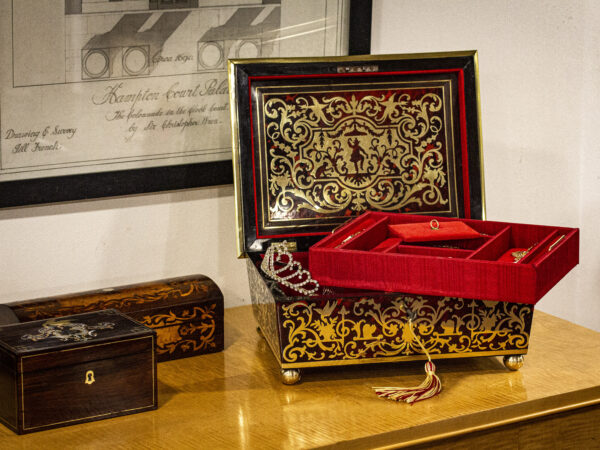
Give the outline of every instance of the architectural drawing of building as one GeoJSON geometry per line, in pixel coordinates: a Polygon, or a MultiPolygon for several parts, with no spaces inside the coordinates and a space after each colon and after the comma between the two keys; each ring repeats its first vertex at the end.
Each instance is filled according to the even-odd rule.
{"type": "Polygon", "coordinates": [[[264,2],[239,2],[232,6],[230,1],[166,0],[66,0],[65,7],[67,25],[66,38],[66,78],[68,82],[100,80],[129,77],[170,74],[224,70],[226,59],[234,57],[276,56],[276,39],[280,24],[280,3],[272,1],[264,2]],[[164,66],[165,70],[154,72],[158,65],[164,66]]]}

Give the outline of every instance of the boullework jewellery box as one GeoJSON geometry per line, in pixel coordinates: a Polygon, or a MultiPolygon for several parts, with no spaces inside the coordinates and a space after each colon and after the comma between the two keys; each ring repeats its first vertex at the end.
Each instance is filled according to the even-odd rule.
{"type": "Polygon", "coordinates": [[[410,293],[379,291],[360,283],[350,287],[336,287],[322,283],[311,291],[291,289],[286,274],[277,282],[261,268],[265,253],[275,243],[284,244],[294,259],[310,272],[308,249],[351,219],[369,211],[417,215],[429,223],[428,215],[444,218],[485,219],[483,168],[481,155],[476,51],[450,53],[360,56],[308,59],[231,60],[229,67],[238,248],[239,256],[246,256],[253,310],[260,329],[282,370],[282,382],[292,384],[299,380],[303,368],[426,359],[421,342],[433,358],[447,358],[504,355],[505,365],[514,371],[520,367],[527,351],[534,305],[511,299],[500,301],[414,291],[410,293]]]}
{"type": "Polygon", "coordinates": [[[17,324],[0,327],[0,390],[2,397],[0,404],[0,422],[19,434],[27,433],[156,409],[157,405],[157,387],[155,349],[156,335],[155,331],[114,310],[103,310],[94,312],[17,324]]]}

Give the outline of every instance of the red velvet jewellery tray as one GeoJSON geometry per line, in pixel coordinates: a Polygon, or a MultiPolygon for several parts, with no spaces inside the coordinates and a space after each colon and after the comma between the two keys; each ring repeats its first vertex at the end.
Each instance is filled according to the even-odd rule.
{"type": "Polygon", "coordinates": [[[310,248],[309,254],[311,275],[322,284],[342,287],[372,289],[419,294],[449,296],[534,304],[579,262],[579,229],[441,217],[373,212],[367,212],[342,227],[310,248]],[[442,234],[445,228],[456,228],[460,221],[477,234],[466,239],[435,239],[437,233],[442,234]],[[404,228],[422,230],[422,239],[403,237],[396,231],[404,228]]]}

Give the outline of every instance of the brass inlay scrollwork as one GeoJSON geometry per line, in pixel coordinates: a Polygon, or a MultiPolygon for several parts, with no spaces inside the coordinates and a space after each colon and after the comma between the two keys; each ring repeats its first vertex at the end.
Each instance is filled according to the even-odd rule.
{"type": "Polygon", "coordinates": [[[160,314],[143,316],[141,321],[143,324],[153,328],[185,323],[194,320],[205,320],[214,318],[214,313],[215,305],[214,303],[209,306],[203,307],[195,306],[190,309],[186,309],[178,314],[170,310],[168,314],[160,314]]]}
{"type": "Polygon", "coordinates": [[[277,358],[279,359],[279,346],[277,316],[277,306],[273,296],[266,284],[266,280],[261,277],[259,270],[251,259],[247,259],[247,268],[252,306],[254,315],[263,335],[271,347],[277,358]]]}
{"type": "Polygon", "coordinates": [[[171,311],[167,314],[150,315],[142,317],[140,322],[147,326],[160,329],[156,347],[157,354],[172,354],[177,351],[184,352],[195,352],[203,349],[216,348],[215,335],[216,328],[215,313],[215,303],[203,307],[195,306],[190,309],[186,309],[179,313],[171,311]]]}
{"type": "Polygon", "coordinates": [[[417,332],[429,354],[470,353],[500,351],[528,348],[532,309],[530,305],[452,298],[430,299],[418,296],[383,300],[365,297],[353,302],[343,302],[329,301],[320,305],[316,303],[296,302],[282,306],[283,330],[283,362],[288,363],[314,361],[341,360],[354,360],[368,358],[418,355],[423,353],[415,337],[417,332]],[[408,314],[413,314],[413,327],[409,325],[408,314]]]}
{"type": "Polygon", "coordinates": [[[314,217],[338,217],[357,214],[369,209],[388,211],[450,211],[452,185],[448,186],[449,168],[452,158],[452,124],[445,111],[446,94],[443,86],[428,86],[382,89],[286,94],[266,93],[262,94],[261,127],[264,133],[260,138],[263,177],[266,177],[263,196],[266,201],[263,214],[265,229],[272,222],[314,217]]]}

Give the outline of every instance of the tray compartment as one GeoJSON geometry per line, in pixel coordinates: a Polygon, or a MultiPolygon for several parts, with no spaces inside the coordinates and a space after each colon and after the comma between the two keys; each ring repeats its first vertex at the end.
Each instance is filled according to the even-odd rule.
{"type": "Polygon", "coordinates": [[[511,238],[511,228],[508,226],[491,238],[483,245],[470,254],[468,259],[481,260],[496,260],[508,250],[511,238]]]}
{"type": "Polygon", "coordinates": [[[374,247],[370,249],[370,251],[375,252],[379,251],[380,252],[387,252],[391,251],[401,243],[401,239],[399,238],[390,238],[388,237],[374,247]]]}
{"type": "MultiPolygon", "coordinates": [[[[557,227],[499,222],[481,222],[463,219],[474,229],[489,236],[482,246],[472,251],[465,249],[446,249],[442,247],[400,245],[388,248],[383,252],[364,251],[366,249],[341,249],[323,248],[319,242],[311,248],[309,253],[312,275],[322,283],[349,288],[361,288],[431,295],[437,295],[534,304],[578,262],[578,230],[557,227]],[[497,261],[506,252],[530,249],[536,254],[516,265],[513,261],[497,261]],[[546,251],[556,243],[551,252],[546,251]],[[565,239],[557,240],[564,233],[565,239]]],[[[369,212],[364,215],[374,221],[388,216],[389,224],[423,222],[423,216],[369,212]]],[[[382,239],[386,237],[381,222],[377,231],[382,239]]],[[[435,218],[441,223],[455,219],[435,218]]],[[[324,239],[323,243],[337,239],[333,236],[324,239]]]]}
{"type": "Polygon", "coordinates": [[[344,234],[344,239],[336,247],[336,248],[348,250],[369,250],[373,248],[383,241],[388,237],[387,230],[387,217],[380,220],[365,223],[361,226],[355,227],[348,233],[344,234]]]}
{"type": "Polygon", "coordinates": [[[483,260],[522,264],[530,260],[532,255],[538,251],[557,231],[552,227],[529,225],[512,224],[506,226],[501,232],[497,234],[486,244],[472,254],[468,259],[479,260],[483,260]],[[521,251],[527,251],[526,255],[516,261],[513,253],[521,251]]]}
{"type": "Polygon", "coordinates": [[[385,253],[393,253],[411,255],[417,255],[437,257],[448,258],[465,258],[471,254],[471,251],[467,250],[448,248],[426,247],[407,246],[403,245],[399,245],[390,249],[385,253]]]}
{"type": "Polygon", "coordinates": [[[481,238],[460,240],[444,241],[418,242],[410,242],[403,243],[403,245],[415,247],[447,248],[453,249],[457,249],[468,250],[470,254],[481,247],[487,242],[491,239],[491,236],[482,236],[481,238]]]}

